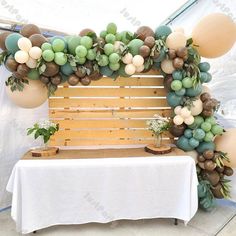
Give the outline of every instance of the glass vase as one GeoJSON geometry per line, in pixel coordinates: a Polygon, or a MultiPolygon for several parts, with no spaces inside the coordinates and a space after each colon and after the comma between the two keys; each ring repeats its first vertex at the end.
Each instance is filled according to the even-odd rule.
{"type": "Polygon", "coordinates": [[[161,134],[155,134],[155,144],[154,142],[155,146],[156,147],[158,148],[161,147],[162,143],[162,138],[161,134]]]}
{"type": "Polygon", "coordinates": [[[42,136],[40,136],[41,142],[40,149],[45,150],[49,149],[48,148],[48,142],[45,143],[44,141],[44,137],[42,136]]]}

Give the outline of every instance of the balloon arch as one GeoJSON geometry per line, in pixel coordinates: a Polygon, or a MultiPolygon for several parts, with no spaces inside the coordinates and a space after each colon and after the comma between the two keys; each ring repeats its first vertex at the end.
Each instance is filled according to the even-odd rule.
{"type": "Polygon", "coordinates": [[[128,77],[138,72],[146,72],[152,69],[158,69],[164,76],[164,85],[167,90],[167,102],[174,110],[173,121],[170,131],[177,139],[176,146],[185,151],[193,151],[197,156],[197,169],[199,181],[199,205],[205,209],[213,208],[215,198],[223,198],[229,196],[228,180],[224,178],[233,174],[232,169],[226,165],[228,158],[226,153],[216,149],[214,141],[215,137],[223,134],[224,130],[214,117],[214,112],[219,108],[219,102],[206,92],[203,85],[211,81],[210,66],[208,62],[201,62],[201,56],[208,58],[218,57],[230,50],[236,40],[236,26],[230,17],[220,13],[216,13],[203,18],[193,30],[191,39],[186,37],[182,28],[174,30],[165,25],[159,26],[154,32],[149,26],[142,26],[134,33],[128,31],[118,32],[115,24],[111,23],[98,35],[91,29],[83,29],[78,36],[72,36],[45,38],[38,27],[32,24],[24,25],[18,33],[5,32],[0,34],[0,47],[3,51],[0,57],[1,61],[12,74],[6,81],[7,95],[16,105],[26,108],[34,108],[44,103],[49,95],[54,93],[58,85],[65,82],[72,86],[79,84],[89,85],[92,80],[98,80],[104,75],[114,79],[119,76],[128,77]]]}

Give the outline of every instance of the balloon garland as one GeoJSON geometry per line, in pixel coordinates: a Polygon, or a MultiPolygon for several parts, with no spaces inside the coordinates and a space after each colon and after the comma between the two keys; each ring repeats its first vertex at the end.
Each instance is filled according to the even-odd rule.
{"type": "Polygon", "coordinates": [[[78,36],[72,36],[45,38],[38,27],[31,24],[25,25],[21,28],[20,33],[11,33],[5,32],[0,35],[0,46],[3,51],[0,57],[1,61],[12,74],[6,81],[8,97],[20,107],[31,108],[41,105],[47,98],[46,93],[53,94],[58,85],[67,81],[69,85],[74,86],[78,84],[89,85],[92,80],[98,80],[104,75],[115,79],[119,76],[128,77],[136,73],[146,72],[153,68],[158,70],[164,75],[164,85],[167,91],[167,102],[174,109],[173,120],[170,131],[177,139],[176,146],[185,151],[197,151],[197,169],[199,181],[199,202],[201,207],[208,209],[213,207],[215,198],[229,197],[229,190],[228,181],[224,178],[233,174],[232,169],[225,164],[228,160],[227,154],[215,149],[214,137],[223,134],[224,130],[217,122],[213,115],[219,106],[219,102],[208,93],[203,91],[203,84],[211,81],[212,77],[209,72],[210,66],[208,62],[201,62],[201,56],[212,58],[224,54],[232,47],[236,37],[236,28],[231,18],[220,13],[216,13],[202,19],[193,31],[192,38],[187,38],[182,29],[173,30],[167,25],[158,26],[155,32],[148,26],[142,26],[134,33],[126,31],[117,32],[117,26],[113,23],[108,24],[105,30],[98,35],[91,29],[83,29],[78,36]],[[216,21],[220,22],[217,27],[213,27],[216,21]],[[212,44],[207,42],[211,40],[212,44]]]}

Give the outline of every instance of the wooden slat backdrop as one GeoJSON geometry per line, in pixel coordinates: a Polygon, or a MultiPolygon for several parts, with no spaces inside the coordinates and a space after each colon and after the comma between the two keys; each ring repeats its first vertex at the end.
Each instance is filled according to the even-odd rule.
{"type": "MultiPolygon", "coordinates": [[[[50,119],[60,124],[60,130],[51,139],[51,145],[68,146],[115,145],[140,144],[147,144],[153,142],[153,137],[151,132],[147,129],[146,120],[153,118],[153,114],[159,114],[167,117],[171,115],[171,110],[166,101],[166,92],[163,86],[163,77],[156,71],[152,71],[145,74],[141,74],[135,75],[129,78],[119,77],[115,81],[111,78],[105,77],[97,81],[93,81],[89,86],[70,86],[67,84],[60,86],[54,95],[49,98],[49,113],[50,119]]],[[[173,137],[167,132],[163,136],[165,142],[169,143],[173,141],[173,137]]]]}

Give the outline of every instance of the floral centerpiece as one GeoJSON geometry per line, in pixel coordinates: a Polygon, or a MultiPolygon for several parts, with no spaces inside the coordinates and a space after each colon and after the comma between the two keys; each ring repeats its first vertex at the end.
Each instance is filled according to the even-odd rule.
{"type": "Polygon", "coordinates": [[[34,124],[32,128],[28,128],[27,131],[27,135],[34,135],[35,140],[36,139],[40,137],[42,138],[44,144],[42,148],[45,150],[48,148],[47,145],[50,138],[53,135],[59,130],[59,124],[53,123],[52,121],[48,120],[43,120],[45,121],[38,122],[34,124]]]}
{"type": "Polygon", "coordinates": [[[161,146],[162,138],[162,134],[163,132],[168,130],[170,126],[170,122],[169,118],[160,116],[160,115],[155,114],[154,117],[155,119],[148,120],[147,123],[149,130],[151,130],[155,136],[156,138],[156,144],[155,142],[156,147],[160,147],[161,146]]]}

